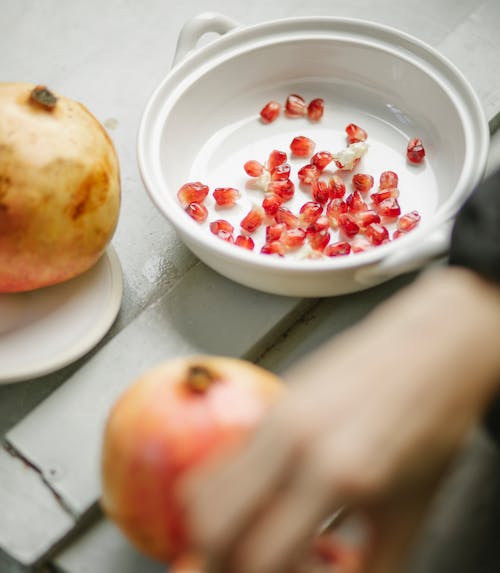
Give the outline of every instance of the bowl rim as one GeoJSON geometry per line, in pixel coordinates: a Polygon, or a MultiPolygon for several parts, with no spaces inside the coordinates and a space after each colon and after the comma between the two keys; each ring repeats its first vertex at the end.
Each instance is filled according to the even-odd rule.
{"type": "MultiPolygon", "coordinates": [[[[150,199],[173,226],[190,248],[193,243],[205,252],[209,250],[229,261],[279,271],[306,271],[313,274],[358,267],[378,262],[403,248],[411,249],[453,218],[461,205],[472,192],[483,176],[486,166],[489,144],[488,124],[480,101],[469,81],[453,63],[435,48],[418,38],[394,27],[365,19],[323,16],[309,16],[277,19],[234,28],[212,42],[191,52],[171,69],[153,91],[143,111],[137,138],[137,156],[140,174],[150,199]],[[475,143],[476,153],[468,152],[460,173],[455,192],[438,208],[431,220],[422,223],[409,234],[351,257],[323,257],[318,261],[287,258],[263,255],[258,252],[234,247],[200,228],[197,223],[188,217],[176,217],[180,204],[174,214],[165,206],[165,195],[156,190],[161,181],[159,165],[153,162],[152,141],[158,142],[161,135],[161,126],[166,116],[165,106],[167,101],[177,102],[176,94],[180,94],[194,81],[218,65],[250,49],[289,40],[321,38],[326,32],[330,39],[356,40],[385,49],[421,67],[439,83],[457,106],[457,112],[464,123],[465,141],[475,143]],[[452,86],[448,89],[443,84],[447,82],[452,86]]],[[[174,193],[168,193],[167,202],[173,197],[174,193]]]]}

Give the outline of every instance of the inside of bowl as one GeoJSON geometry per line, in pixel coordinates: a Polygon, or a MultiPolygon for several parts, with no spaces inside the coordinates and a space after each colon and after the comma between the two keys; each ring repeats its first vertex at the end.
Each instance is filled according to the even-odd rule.
{"type": "MultiPolygon", "coordinates": [[[[217,209],[212,198],[207,197],[207,206],[219,216],[237,224],[253,204],[259,204],[263,197],[243,170],[243,163],[252,158],[264,163],[272,149],[288,151],[291,140],[298,135],[308,136],[316,142],[316,151],[325,150],[335,152],[347,146],[345,128],[352,121],[368,131],[368,151],[352,173],[343,172],[348,190],[353,172],[370,173],[377,183],[381,171],[392,170],[399,175],[400,202],[402,211],[419,210],[423,225],[454,193],[465,161],[466,137],[459,110],[444,81],[430,69],[400,52],[354,41],[331,39],[294,39],[258,46],[213,64],[204,73],[194,74],[177,97],[170,102],[161,129],[160,158],[165,197],[181,215],[175,196],[177,189],[187,181],[204,181],[210,188],[231,186],[241,190],[242,196],[233,210],[217,209]],[[265,125],[259,119],[259,111],[268,100],[284,101],[289,93],[298,93],[308,100],[319,97],[325,99],[325,114],[320,122],[314,123],[305,118],[293,119],[281,115],[275,122],[265,125]],[[406,158],[406,144],[411,137],[421,137],[427,153],[425,161],[419,165],[410,164],[406,158]]],[[[310,188],[298,186],[294,197],[287,206],[294,210],[311,198],[310,188]]],[[[291,158],[292,178],[297,181],[296,172],[308,159],[291,158]]]]}

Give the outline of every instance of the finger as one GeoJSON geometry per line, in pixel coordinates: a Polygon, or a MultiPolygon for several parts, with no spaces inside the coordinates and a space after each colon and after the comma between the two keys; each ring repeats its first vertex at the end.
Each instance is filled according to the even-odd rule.
{"type": "Polygon", "coordinates": [[[296,457],[297,445],[293,430],[288,428],[285,414],[278,413],[268,419],[258,430],[247,446],[230,457],[192,474],[184,487],[184,495],[187,499],[189,517],[193,535],[204,551],[213,554],[222,555],[229,551],[232,545],[263,507],[267,505],[289,476],[289,469],[296,457]]]}

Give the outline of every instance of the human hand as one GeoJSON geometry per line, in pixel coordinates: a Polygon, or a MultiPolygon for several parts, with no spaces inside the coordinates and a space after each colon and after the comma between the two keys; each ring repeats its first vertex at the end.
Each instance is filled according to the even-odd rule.
{"type": "Polygon", "coordinates": [[[497,288],[483,283],[465,271],[453,269],[432,274],[376,310],[368,319],[302,361],[286,377],[291,387],[289,395],[274,410],[243,451],[193,477],[186,490],[193,531],[203,549],[210,557],[210,572],[271,573],[293,570],[322,520],[343,505],[364,517],[368,530],[364,571],[386,573],[399,570],[407,549],[417,531],[442,475],[491,395],[500,367],[498,355],[500,300],[497,288]]]}

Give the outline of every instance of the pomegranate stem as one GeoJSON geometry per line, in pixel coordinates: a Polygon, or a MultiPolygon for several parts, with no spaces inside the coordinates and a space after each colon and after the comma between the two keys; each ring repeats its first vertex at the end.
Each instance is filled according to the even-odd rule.
{"type": "Polygon", "coordinates": [[[45,86],[37,85],[30,93],[30,101],[35,103],[47,110],[53,110],[57,103],[57,97],[45,86]]]}
{"type": "Polygon", "coordinates": [[[186,379],[186,386],[192,391],[198,393],[205,393],[208,389],[216,379],[212,372],[205,367],[199,365],[189,366],[189,368],[186,379]]]}

